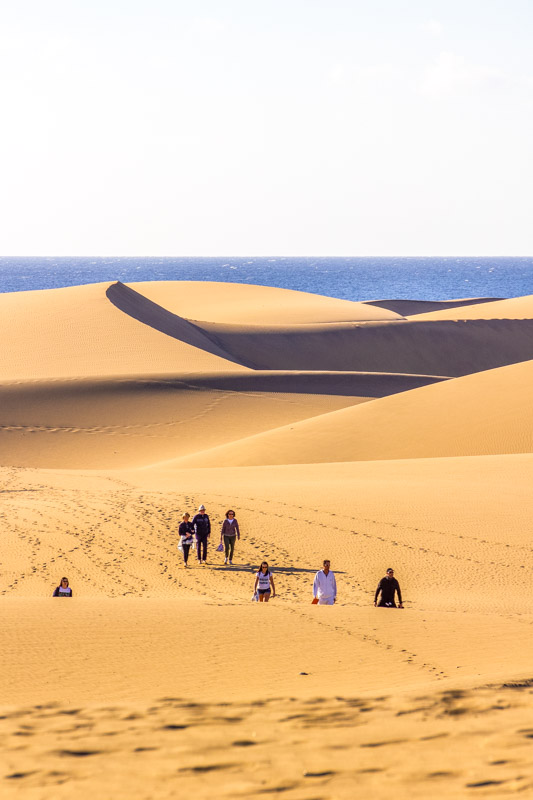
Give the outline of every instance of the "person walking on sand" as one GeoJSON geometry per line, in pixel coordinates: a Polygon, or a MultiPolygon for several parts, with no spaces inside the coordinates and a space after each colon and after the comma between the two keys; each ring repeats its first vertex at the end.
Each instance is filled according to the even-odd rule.
{"type": "Polygon", "coordinates": [[[183,552],[184,562],[184,567],[188,566],[189,551],[194,542],[194,527],[190,520],[190,516],[188,513],[184,513],[182,517],[182,521],[179,526],[180,541],[183,552]]]}
{"type": "Polygon", "coordinates": [[[266,561],[261,564],[259,571],[257,572],[254,587],[254,595],[257,591],[259,602],[268,602],[271,596],[275,598],[275,588],[272,574],[266,561]]]}
{"type": "Polygon", "coordinates": [[[236,538],[240,540],[240,532],[238,522],[235,516],[235,512],[231,509],[226,512],[226,517],[222,525],[221,532],[221,541],[224,545],[225,555],[224,565],[228,563],[232,565],[235,543],[236,538]]]}
{"type": "Polygon", "coordinates": [[[196,535],[197,547],[197,558],[199,563],[206,563],[207,555],[207,545],[211,530],[210,519],[206,512],[205,506],[203,504],[199,506],[198,512],[193,518],[192,523],[196,535]]]}
{"type": "Polygon", "coordinates": [[[330,569],[330,560],[323,560],[323,569],[316,573],[313,585],[313,602],[323,605],[332,605],[336,602],[337,592],[336,581],[334,573],[330,569]]]}
{"type": "Polygon", "coordinates": [[[394,576],[394,571],[391,567],[386,570],[386,575],[380,581],[376,590],[374,601],[374,606],[393,608],[403,608],[400,584],[394,576]],[[398,595],[399,606],[396,606],[395,599],[395,595],[396,591],[398,595]],[[381,599],[378,605],[377,601],[380,593],[381,593],[381,599]]]}
{"type": "Polygon", "coordinates": [[[72,597],[73,595],[72,590],[69,586],[68,578],[63,577],[60,582],[60,583],[55,589],[53,593],[53,597],[72,597]]]}

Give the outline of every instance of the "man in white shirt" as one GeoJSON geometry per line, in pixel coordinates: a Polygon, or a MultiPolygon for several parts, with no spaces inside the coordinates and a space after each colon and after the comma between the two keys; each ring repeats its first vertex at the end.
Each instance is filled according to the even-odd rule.
{"type": "Polygon", "coordinates": [[[315,576],[313,587],[313,594],[315,601],[322,605],[333,605],[336,600],[337,591],[336,582],[334,574],[330,569],[330,560],[323,560],[323,569],[318,571],[315,576]]]}

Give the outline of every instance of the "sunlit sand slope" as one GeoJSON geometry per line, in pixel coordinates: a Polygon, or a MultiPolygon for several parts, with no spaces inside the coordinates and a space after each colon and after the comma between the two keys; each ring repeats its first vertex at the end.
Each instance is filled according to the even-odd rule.
{"type": "Polygon", "coordinates": [[[259,324],[265,325],[345,322],[358,321],[395,320],[402,316],[387,309],[372,306],[365,303],[348,301],[309,293],[273,287],[234,283],[179,281],[134,282],[129,286],[143,296],[174,313],[193,321],[226,322],[251,325],[259,324]]]}
{"type": "Polygon", "coordinates": [[[186,672],[196,659],[199,684],[189,687],[188,695],[215,699],[231,689],[235,697],[251,697],[261,688],[264,695],[297,689],[302,669],[311,675],[302,692],[329,692],[342,681],[346,692],[354,679],[360,690],[484,676],[509,677],[530,663],[523,616],[532,613],[529,597],[533,562],[529,533],[533,518],[533,456],[528,455],[237,469],[168,470],[98,473],[2,469],[3,587],[3,681],[9,676],[9,702],[19,702],[23,690],[49,700],[63,685],[74,698],[136,699],[175,687],[177,658],[186,672]],[[250,604],[254,568],[265,557],[274,568],[278,595],[272,605],[276,655],[269,673],[249,671],[257,656],[250,624],[258,607],[250,604]],[[207,566],[185,569],[175,544],[182,510],[192,511],[205,502],[214,525],[207,566]],[[407,613],[391,616],[371,608],[375,586],[389,564],[394,566],[403,590],[407,613]],[[339,607],[335,610],[310,607],[312,577],[325,556],[331,558],[339,584],[339,607]],[[67,675],[41,655],[63,625],[78,628],[84,615],[91,640],[69,636],[71,658],[67,675]],[[236,548],[234,569],[224,568],[222,555],[213,551],[227,506],[236,509],[242,536],[236,548]],[[60,608],[48,598],[62,574],[68,574],[76,594],[74,605],[60,608]],[[313,653],[309,646],[321,629],[318,619],[335,637],[336,660],[313,653]],[[205,638],[191,622],[198,612],[165,603],[205,602],[205,638]],[[283,637],[290,642],[293,622],[301,627],[300,658],[281,652],[283,637]],[[107,659],[111,614],[124,638],[116,642],[113,661],[102,671],[101,659],[107,659]],[[162,641],[166,637],[157,675],[151,673],[155,631],[162,641]],[[48,679],[41,685],[30,678],[37,671],[48,679]],[[215,679],[225,658],[231,669],[215,679]],[[83,686],[76,678],[76,669],[87,672],[83,686]],[[233,629],[230,649],[223,643],[228,629],[233,629]],[[23,624],[18,640],[13,634],[17,624],[23,624]],[[488,636],[490,626],[502,638],[488,636]],[[101,631],[100,613],[107,622],[101,631]],[[502,641],[507,659],[502,662],[502,641]]]}
{"type": "Polygon", "coordinates": [[[533,452],[533,362],[529,361],[429,386],[381,399],[360,406],[331,413],[228,445],[224,451],[216,448],[192,457],[188,464],[219,466],[229,457],[234,465],[305,463],[516,453],[533,452]]]}
{"type": "Polygon", "coordinates": [[[0,623],[3,765],[0,787],[6,796],[52,798],[90,795],[163,798],[173,790],[201,797],[265,796],[265,789],[298,800],[329,796],[352,800],[355,784],[376,797],[421,797],[477,796],[485,781],[499,781],[510,791],[527,790],[532,782],[528,758],[532,694],[523,679],[531,676],[531,547],[533,458],[528,455],[277,467],[99,473],[5,469],[1,470],[2,576],[0,623]],[[181,510],[191,510],[205,502],[215,525],[207,565],[184,569],[175,543],[181,510]],[[334,609],[310,606],[312,577],[326,555],[337,573],[340,600],[334,609]],[[232,568],[225,568],[213,545],[227,506],[236,508],[242,531],[232,568]],[[391,564],[402,586],[406,610],[390,611],[371,607],[376,582],[391,564]],[[268,606],[250,603],[254,567],[265,557],[273,567],[278,595],[268,606]],[[69,575],[76,597],[67,604],[49,598],[62,573],[69,575]],[[60,647],[68,647],[68,666],[53,654],[60,647]],[[277,768],[257,771],[259,760],[277,768]],[[267,642],[268,657],[257,661],[267,642]]]}
{"type": "Polygon", "coordinates": [[[417,315],[416,320],[447,320],[506,319],[512,320],[527,319],[533,319],[533,295],[528,296],[497,300],[480,304],[465,305],[460,308],[445,308],[417,315]]]}
{"type": "Polygon", "coordinates": [[[40,291],[0,294],[0,336],[3,344],[0,353],[0,380],[30,380],[40,378],[65,378],[127,374],[146,374],[180,370],[193,371],[244,370],[186,320],[181,320],[156,306],[121,284],[96,284],[87,286],[40,291]]]}
{"type": "Polygon", "coordinates": [[[0,722],[0,733],[5,743],[5,777],[2,785],[4,798],[31,798],[112,797],[116,800],[179,798],[261,798],[281,795],[288,800],[375,798],[379,800],[427,798],[526,797],[533,792],[530,763],[531,731],[525,720],[533,713],[532,683],[527,680],[463,690],[416,692],[401,696],[350,696],[268,699],[261,697],[251,702],[191,702],[186,693],[158,697],[148,704],[113,703],[101,706],[56,704],[5,709],[0,722]]]}

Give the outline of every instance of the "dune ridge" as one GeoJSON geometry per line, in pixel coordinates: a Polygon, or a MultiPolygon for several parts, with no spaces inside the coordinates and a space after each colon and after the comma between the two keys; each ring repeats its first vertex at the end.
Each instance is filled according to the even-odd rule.
{"type": "MultiPolygon", "coordinates": [[[[193,372],[227,370],[243,371],[247,368],[212,353],[212,343],[205,349],[168,335],[126,314],[109,301],[107,294],[113,283],[100,283],[80,287],[0,294],[0,334],[3,344],[0,354],[0,380],[30,380],[41,379],[99,377],[110,375],[171,372],[179,370],[193,372]]],[[[187,330],[188,322],[181,327],[187,330]]]]}
{"type": "Polygon", "coordinates": [[[106,296],[115,307],[129,316],[145,325],[173,338],[204,351],[230,361],[235,361],[228,353],[218,346],[215,340],[188,320],[170,312],[129,287],[117,281],[106,289],[106,296]]]}
{"type": "Polygon", "coordinates": [[[322,324],[361,321],[390,321],[399,319],[403,316],[384,308],[373,307],[365,303],[338,299],[310,293],[267,286],[260,287],[249,284],[197,281],[153,281],[130,284],[130,288],[171,312],[195,322],[225,323],[229,320],[235,324],[250,326],[263,325],[274,327],[278,325],[322,324]]]}

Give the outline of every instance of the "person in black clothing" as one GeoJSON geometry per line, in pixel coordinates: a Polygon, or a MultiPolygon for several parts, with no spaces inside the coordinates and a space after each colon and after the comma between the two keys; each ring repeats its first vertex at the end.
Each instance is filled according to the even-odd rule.
{"type": "Polygon", "coordinates": [[[403,608],[403,606],[400,586],[394,575],[394,571],[392,568],[388,568],[386,572],[386,576],[381,579],[376,590],[374,602],[374,606],[391,608],[403,608]],[[395,595],[396,591],[398,595],[399,606],[396,606],[395,599],[395,595]],[[381,599],[378,605],[377,601],[381,591],[381,599]]]}
{"type": "Polygon", "coordinates": [[[198,512],[195,516],[192,521],[196,536],[197,544],[197,558],[200,563],[206,563],[207,551],[207,541],[211,531],[210,521],[209,517],[206,513],[205,507],[203,504],[199,506],[198,512]]]}
{"type": "Polygon", "coordinates": [[[183,549],[184,565],[186,568],[187,566],[190,548],[194,542],[194,527],[190,521],[190,515],[186,512],[182,517],[182,522],[179,526],[179,533],[181,540],[181,545],[183,549]]]}

